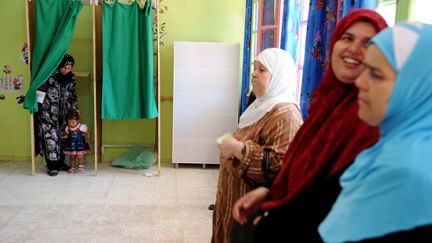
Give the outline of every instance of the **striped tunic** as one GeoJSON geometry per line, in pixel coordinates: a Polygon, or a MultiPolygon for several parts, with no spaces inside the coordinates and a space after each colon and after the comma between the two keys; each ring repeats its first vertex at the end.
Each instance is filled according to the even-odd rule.
{"type": "Polygon", "coordinates": [[[271,149],[269,156],[269,174],[272,179],[279,171],[283,162],[284,157],[289,145],[303,122],[301,113],[295,104],[282,103],[277,105],[262,118],[257,122],[242,129],[237,128],[233,136],[238,140],[244,142],[245,146],[242,152],[243,157],[241,161],[237,159],[226,159],[220,158],[219,178],[214,212],[213,217],[212,242],[218,243],[225,242],[230,242],[230,236],[233,222],[232,213],[232,208],[237,199],[254,188],[251,182],[264,182],[264,172],[262,167],[263,153],[265,148],[271,149]]]}

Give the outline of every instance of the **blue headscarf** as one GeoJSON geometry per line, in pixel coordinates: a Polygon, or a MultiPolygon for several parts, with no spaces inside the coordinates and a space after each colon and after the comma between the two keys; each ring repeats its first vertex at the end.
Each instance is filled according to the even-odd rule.
{"type": "Polygon", "coordinates": [[[345,171],[340,180],[342,191],[329,214],[319,227],[319,231],[324,242],[339,242],[356,241],[378,237],[401,231],[410,230],[420,226],[432,224],[432,61],[432,25],[417,23],[402,23],[379,33],[371,42],[379,48],[397,74],[394,88],[390,97],[386,113],[383,121],[380,125],[381,137],[378,143],[361,153],[350,167],[345,171]]]}

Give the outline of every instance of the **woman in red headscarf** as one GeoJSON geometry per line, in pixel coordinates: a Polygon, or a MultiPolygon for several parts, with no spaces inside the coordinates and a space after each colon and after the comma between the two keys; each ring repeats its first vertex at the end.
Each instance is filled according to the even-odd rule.
{"type": "Polygon", "coordinates": [[[377,141],[379,134],[378,130],[369,126],[358,118],[357,92],[354,82],[363,70],[363,62],[369,39],[387,26],[385,20],[377,13],[371,10],[362,9],[353,11],[341,20],[338,24],[333,34],[330,46],[330,62],[319,88],[315,91],[307,119],[296,135],[286,154],[285,161],[281,170],[270,190],[262,187],[250,192],[237,201],[233,210],[233,216],[241,224],[246,224],[248,215],[260,209],[266,213],[257,224],[254,237],[254,242],[276,242],[280,240],[298,242],[316,242],[322,241],[317,230],[319,224],[329,212],[341,189],[339,185],[339,178],[342,173],[353,161],[357,154],[377,141]]]}

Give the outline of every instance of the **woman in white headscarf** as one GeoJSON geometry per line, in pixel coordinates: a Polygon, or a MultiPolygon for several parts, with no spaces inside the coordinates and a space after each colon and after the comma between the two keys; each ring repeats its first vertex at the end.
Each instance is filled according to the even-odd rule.
{"type": "Polygon", "coordinates": [[[352,165],[345,171],[340,180],[342,191],[329,214],[319,227],[320,234],[325,242],[432,242],[432,71],[432,64],[430,60],[432,53],[432,25],[415,22],[400,24],[385,30],[372,39],[364,61],[366,69],[356,81],[358,89],[359,117],[370,125],[379,127],[381,136],[379,141],[372,147],[359,154],[352,165]]]}
{"type": "Polygon", "coordinates": [[[299,106],[295,97],[297,77],[297,70],[291,55],[282,49],[270,48],[263,51],[255,58],[252,82],[253,89],[256,99],[241,116],[239,125],[232,137],[226,138],[218,145],[220,152],[220,160],[219,179],[213,218],[213,229],[212,242],[231,242],[230,236],[233,224],[232,207],[235,201],[243,195],[265,181],[264,171],[262,163],[264,154],[264,150],[268,151],[269,165],[269,178],[274,178],[281,168],[286,150],[303,122],[299,106]]]}

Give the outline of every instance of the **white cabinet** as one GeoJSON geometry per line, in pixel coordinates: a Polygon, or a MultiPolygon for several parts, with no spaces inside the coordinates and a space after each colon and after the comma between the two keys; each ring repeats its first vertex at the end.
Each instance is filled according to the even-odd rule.
{"type": "Polygon", "coordinates": [[[196,42],[174,42],[173,117],[173,135],[172,164],[185,163],[212,164],[219,164],[219,155],[216,142],[216,138],[227,132],[233,132],[238,125],[238,117],[240,77],[240,44],[196,42]]]}

